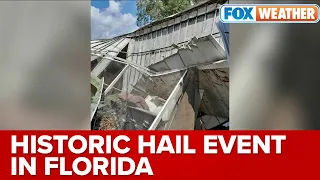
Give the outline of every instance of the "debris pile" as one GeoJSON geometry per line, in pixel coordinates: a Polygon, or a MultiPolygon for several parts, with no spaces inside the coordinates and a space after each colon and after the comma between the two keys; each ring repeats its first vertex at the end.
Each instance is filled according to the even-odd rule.
{"type": "Polygon", "coordinates": [[[117,128],[115,119],[105,116],[104,116],[101,118],[99,130],[116,130],[117,128]]]}

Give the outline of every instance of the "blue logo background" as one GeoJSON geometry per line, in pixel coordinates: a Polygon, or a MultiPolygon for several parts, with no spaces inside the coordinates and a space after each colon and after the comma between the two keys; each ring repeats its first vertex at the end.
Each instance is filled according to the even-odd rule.
{"type": "Polygon", "coordinates": [[[231,16],[235,19],[238,20],[245,20],[250,19],[248,20],[252,20],[255,18],[253,18],[251,13],[253,9],[253,7],[248,7],[250,8],[246,7],[242,8],[238,7],[234,8],[232,7],[225,7],[224,10],[224,19],[228,19],[230,15],[231,16]]]}

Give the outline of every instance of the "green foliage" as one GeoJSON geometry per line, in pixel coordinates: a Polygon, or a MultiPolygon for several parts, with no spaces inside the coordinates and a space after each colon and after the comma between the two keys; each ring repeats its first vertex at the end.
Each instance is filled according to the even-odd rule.
{"type": "Polygon", "coordinates": [[[161,19],[163,18],[182,11],[189,7],[191,5],[190,0],[137,0],[137,24],[138,26],[142,26],[152,21],[161,19]]]}

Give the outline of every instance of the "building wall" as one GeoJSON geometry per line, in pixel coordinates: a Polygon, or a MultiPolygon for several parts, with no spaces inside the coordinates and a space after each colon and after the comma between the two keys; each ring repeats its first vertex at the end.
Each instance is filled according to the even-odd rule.
{"type": "Polygon", "coordinates": [[[200,38],[212,34],[220,41],[220,35],[216,23],[219,20],[218,5],[212,1],[206,3],[191,9],[187,11],[166,19],[165,21],[152,24],[148,28],[148,26],[141,28],[129,35],[133,39],[130,43],[131,47],[128,52],[130,55],[129,60],[140,63],[146,62],[144,64],[148,66],[149,65],[162,60],[164,58],[174,53],[178,50],[171,45],[176,44],[181,45],[189,41],[194,37],[200,38]]]}
{"type": "MultiPolygon", "coordinates": [[[[220,38],[220,34],[216,24],[219,20],[219,14],[218,10],[219,6],[211,0],[200,4],[179,14],[174,15],[163,20],[152,23],[128,35],[131,39],[128,49],[127,60],[134,63],[147,67],[164,59],[178,52],[177,46],[172,46],[175,44],[181,47],[190,41],[193,37],[200,38],[207,36],[211,34],[217,39],[219,43],[222,43],[222,39],[220,38]]],[[[136,84],[142,75],[139,71],[133,68],[129,68],[125,74],[124,80],[128,81],[132,84],[136,84]]],[[[127,91],[131,91],[131,87],[125,87],[127,91]]]]}

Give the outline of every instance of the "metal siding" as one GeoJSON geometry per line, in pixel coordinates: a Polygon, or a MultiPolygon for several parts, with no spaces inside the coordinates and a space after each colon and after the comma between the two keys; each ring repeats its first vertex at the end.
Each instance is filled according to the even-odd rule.
{"type": "Polygon", "coordinates": [[[185,21],[181,23],[181,27],[179,35],[179,39],[178,43],[180,43],[184,41],[185,41],[185,36],[187,28],[187,21],[185,21]]]}
{"type": "Polygon", "coordinates": [[[184,66],[184,65],[181,59],[179,54],[175,54],[173,55],[169,57],[168,56],[168,60],[166,60],[168,66],[172,69],[176,69],[183,68],[184,66]]]}
{"type": "Polygon", "coordinates": [[[154,51],[152,51],[150,57],[150,64],[151,64],[155,63],[156,55],[154,51]]]}
{"type": "Polygon", "coordinates": [[[145,57],[145,61],[144,59],[145,63],[144,63],[146,67],[150,65],[151,58],[150,55],[152,54],[148,53],[147,54],[145,57]]]}
{"type": "Polygon", "coordinates": [[[155,49],[159,49],[160,47],[161,41],[161,37],[162,31],[161,30],[157,30],[157,35],[156,40],[155,49]]]}
{"type": "Polygon", "coordinates": [[[165,71],[170,70],[170,69],[167,64],[163,63],[159,63],[159,64],[152,65],[152,68],[157,70],[158,71],[165,71]]]}
{"type": "MultiPolygon", "coordinates": [[[[188,48],[179,48],[178,52],[174,54],[172,54],[168,57],[164,59],[164,60],[151,65],[151,68],[156,70],[157,71],[164,71],[168,64],[170,69],[181,69],[192,66],[197,65],[209,63],[213,63],[213,62],[226,59],[226,54],[223,47],[216,40],[212,35],[203,38],[197,39],[193,39],[193,41],[191,41],[185,46],[188,48]]],[[[174,52],[177,49],[173,49],[174,52]]]]}
{"type": "Polygon", "coordinates": [[[181,24],[180,23],[175,25],[174,26],[173,33],[172,37],[173,35],[172,43],[170,44],[174,43],[178,43],[179,39],[180,27],[181,24]]]}
{"type": "Polygon", "coordinates": [[[172,50],[172,54],[174,54],[178,52],[178,50],[179,49],[175,48],[173,49],[172,50]]]}
{"type": "Polygon", "coordinates": [[[210,61],[207,59],[206,58],[201,52],[198,47],[199,46],[194,45],[190,45],[191,48],[194,54],[195,61],[196,60],[200,60],[204,63],[206,63],[210,61]]]}
{"type": "Polygon", "coordinates": [[[203,15],[206,13],[206,8],[208,7],[205,6],[203,6],[199,8],[198,11],[198,16],[203,15]]]}
{"type": "Polygon", "coordinates": [[[150,50],[151,50],[155,49],[156,45],[157,40],[156,42],[157,34],[157,32],[155,31],[153,32],[152,33],[152,44],[150,50]]]}
{"type": "Polygon", "coordinates": [[[160,55],[161,57],[160,52],[160,50],[159,50],[157,51],[156,52],[156,56],[154,64],[155,63],[156,63],[160,61],[160,55]]]}
{"type": "Polygon", "coordinates": [[[148,51],[152,50],[153,46],[152,37],[152,33],[149,33],[147,36],[147,40],[148,38],[147,43],[148,41],[147,46],[147,51],[148,51]]]}
{"type": "Polygon", "coordinates": [[[194,31],[195,35],[194,36],[198,38],[202,36],[203,36],[203,32],[205,19],[205,15],[202,15],[197,17],[196,26],[194,31]]]}
{"type": "MultiPolygon", "coordinates": [[[[130,39],[126,38],[121,38],[121,39],[112,44],[106,48],[104,49],[107,50],[112,50],[109,52],[107,52],[107,55],[113,57],[118,55],[118,52],[122,50],[130,41],[130,39]]],[[[93,70],[92,72],[95,76],[99,76],[102,71],[109,65],[110,61],[111,60],[103,59],[102,59],[93,70]]]]}
{"type": "Polygon", "coordinates": [[[163,29],[162,30],[161,44],[160,47],[161,48],[168,46],[167,44],[167,40],[168,28],[167,27],[163,29]]]}
{"type": "Polygon", "coordinates": [[[169,28],[168,26],[168,33],[167,42],[167,46],[171,46],[173,43],[173,32],[174,26],[170,26],[169,28]]]}
{"type": "Polygon", "coordinates": [[[204,31],[204,36],[206,36],[210,34],[211,34],[212,29],[214,20],[214,12],[212,12],[207,14],[206,13],[206,17],[204,31]]]}
{"type": "Polygon", "coordinates": [[[171,48],[167,48],[166,53],[166,57],[170,56],[171,54],[171,48]]]}
{"type": "Polygon", "coordinates": [[[188,22],[186,37],[187,40],[192,38],[194,36],[193,32],[194,33],[196,18],[191,18],[193,19],[189,19],[188,22]]]}
{"type": "Polygon", "coordinates": [[[162,61],[166,56],[166,51],[162,49],[161,51],[160,49],[161,54],[160,55],[160,60],[162,61]]]}
{"type": "MultiPolygon", "coordinates": [[[[131,79],[129,81],[130,83],[128,84],[131,84],[133,80],[133,79],[135,76],[136,71],[135,73],[136,70],[133,68],[131,68],[131,71],[129,79],[131,79]]],[[[138,57],[137,56],[136,54],[133,58],[133,61],[131,62],[135,63],[136,62],[138,57]]],[[[131,87],[128,88],[131,89],[131,87]]]]}

